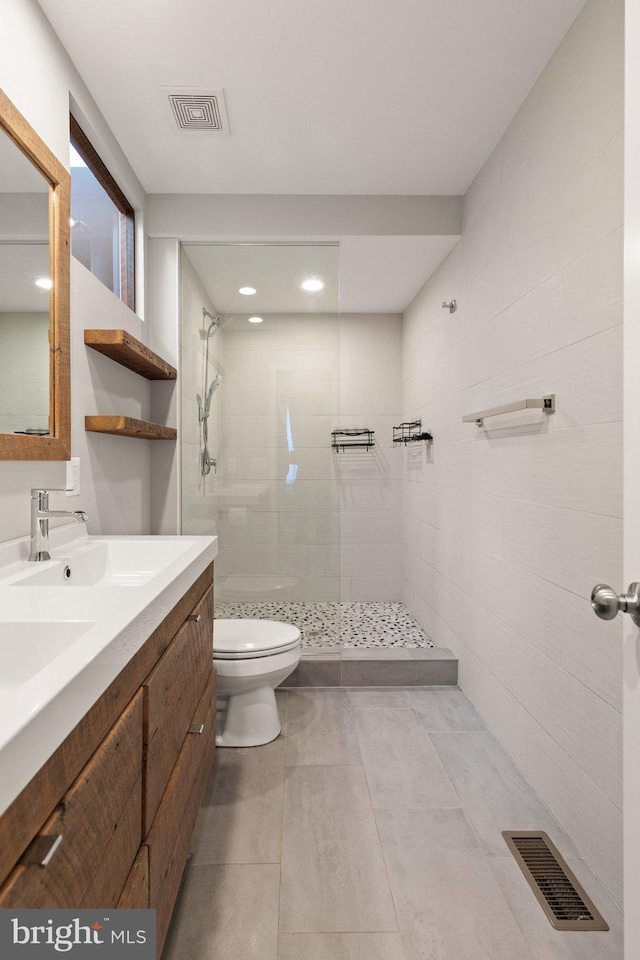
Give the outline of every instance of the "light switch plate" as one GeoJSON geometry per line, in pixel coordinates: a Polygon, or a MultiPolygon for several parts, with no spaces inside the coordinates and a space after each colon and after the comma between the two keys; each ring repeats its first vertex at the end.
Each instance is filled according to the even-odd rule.
{"type": "Polygon", "coordinates": [[[65,491],[67,497],[78,496],[80,492],[80,457],[72,457],[66,464],[66,476],[65,491]]]}

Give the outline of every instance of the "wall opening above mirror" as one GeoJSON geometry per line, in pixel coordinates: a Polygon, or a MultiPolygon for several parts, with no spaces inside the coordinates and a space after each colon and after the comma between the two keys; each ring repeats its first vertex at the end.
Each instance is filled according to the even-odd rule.
{"type": "Polygon", "coordinates": [[[135,214],[133,208],[75,118],[70,114],[71,218],[71,242],[72,254],[109,289],[135,311],[135,214]]]}
{"type": "Polygon", "coordinates": [[[0,460],[65,460],[70,456],[69,246],[70,175],[0,89],[0,460]]]}

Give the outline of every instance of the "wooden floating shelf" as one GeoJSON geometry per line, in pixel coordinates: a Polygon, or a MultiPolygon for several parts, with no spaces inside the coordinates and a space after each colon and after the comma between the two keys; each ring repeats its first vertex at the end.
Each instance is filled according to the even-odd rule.
{"type": "Polygon", "coordinates": [[[171,427],[122,415],[108,416],[94,416],[85,416],[85,431],[144,439],[161,440],[177,439],[177,430],[171,427]]]}
{"type": "Polygon", "coordinates": [[[139,341],[125,330],[86,329],[84,333],[84,341],[86,345],[119,363],[143,377],[149,380],[176,380],[178,371],[166,361],[139,341]]]}

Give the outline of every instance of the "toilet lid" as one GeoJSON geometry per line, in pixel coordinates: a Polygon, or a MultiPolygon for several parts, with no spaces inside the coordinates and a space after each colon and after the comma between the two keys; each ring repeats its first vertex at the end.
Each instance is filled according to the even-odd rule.
{"type": "Polygon", "coordinates": [[[270,620],[269,619],[214,619],[213,650],[214,659],[238,659],[274,655],[296,647],[300,641],[300,630],[293,625],[270,620]]]}

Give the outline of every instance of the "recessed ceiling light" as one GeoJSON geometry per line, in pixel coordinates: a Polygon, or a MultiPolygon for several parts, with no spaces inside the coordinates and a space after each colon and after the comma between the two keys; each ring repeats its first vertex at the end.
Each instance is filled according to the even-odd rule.
{"type": "Polygon", "coordinates": [[[35,281],[36,285],[41,288],[49,291],[52,287],[52,280],[48,278],[40,278],[35,281]]]}
{"type": "Polygon", "coordinates": [[[248,286],[244,286],[239,289],[239,293],[248,296],[256,294],[256,289],[252,287],[248,286]]]}
{"type": "Polygon", "coordinates": [[[248,318],[248,322],[255,323],[260,323],[264,322],[262,317],[255,316],[253,317],[248,318]]]}
{"type": "Polygon", "coordinates": [[[325,285],[323,281],[315,278],[309,278],[301,283],[301,288],[308,292],[317,292],[323,289],[325,285]]]}

